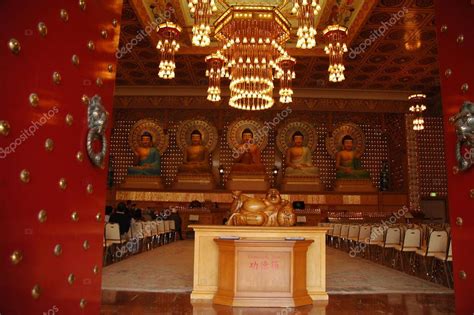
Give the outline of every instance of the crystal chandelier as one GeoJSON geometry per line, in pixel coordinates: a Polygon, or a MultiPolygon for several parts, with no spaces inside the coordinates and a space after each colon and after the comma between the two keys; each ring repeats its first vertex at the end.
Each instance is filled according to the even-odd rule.
{"type": "Polygon", "coordinates": [[[345,68],[343,64],[343,54],[348,51],[345,41],[347,37],[347,28],[336,24],[337,25],[330,25],[325,29],[323,30],[323,34],[328,44],[324,47],[325,53],[329,55],[329,65],[328,69],[329,75],[329,81],[334,82],[339,82],[345,80],[344,73],[345,68]]]}
{"type": "Polygon", "coordinates": [[[213,12],[217,10],[217,7],[214,0],[188,0],[188,6],[192,15],[194,15],[194,23],[192,31],[193,35],[192,41],[193,45],[198,46],[204,47],[210,45],[210,35],[211,31],[210,22],[210,18],[213,12]]]}
{"type": "Polygon", "coordinates": [[[296,46],[303,49],[310,49],[316,46],[316,42],[315,37],[317,32],[314,24],[315,22],[315,16],[320,12],[321,8],[319,4],[319,0],[293,0],[292,13],[297,15],[298,19],[298,27],[297,34],[298,38],[296,46]]]}
{"type": "Polygon", "coordinates": [[[157,46],[161,53],[161,60],[159,65],[159,69],[158,76],[164,79],[173,79],[175,75],[174,71],[176,66],[175,65],[174,57],[176,52],[179,50],[180,46],[176,40],[178,39],[181,32],[181,27],[171,22],[165,22],[167,23],[160,24],[157,29],[157,32],[160,37],[157,46]]]}
{"type": "Polygon", "coordinates": [[[208,94],[207,99],[210,101],[217,102],[221,100],[221,95],[220,82],[221,78],[225,76],[226,72],[225,67],[227,60],[218,50],[218,52],[210,55],[205,58],[206,64],[208,65],[208,69],[206,71],[206,75],[209,79],[209,84],[207,92],[208,94]]]}
{"type": "Polygon", "coordinates": [[[293,93],[292,86],[292,81],[295,77],[294,66],[296,62],[295,59],[289,56],[285,55],[277,59],[277,64],[279,68],[274,78],[280,79],[280,89],[279,93],[280,97],[280,103],[288,103],[292,102],[292,97],[293,93]]]}
{"type": "MultiPolygon", "coordinates": [[[[215,23],[215,36],[222,46],[221,53],[225,58],[224,69],[221,69],[220,75],[230,78],[230,96],[229,105],[235,108],[246,110],[263,110],[272,107],[274,103],[273,94],[274,83],[273,82],[274,74],[286,82],[293,78],[292,68],[290,77],[282,70],[281,65],[277,60],[284,57],[289,57],[282,45],[288,40],[290,31],[290,24],[276,8],[267,6],[232,6],[215,23]]],[[[291,96],[291,85],[287,85],[282,95],[291,96]]],[[[213,91],[219,91],[213,84],[213,91]]],[[[285,100],[292,100],[288,96],[285,100]]],[[[217,99],[215,96],[210,99],[217,99]]]]}
{"type": "Polygon", "coordinates": [[[426,98],[426,94],[413,94],[408,97],[408,99],[412,105],[409,107],[410,112],[414,113],[415,117],[413,120],[413,130],[417,131],[425,129],[424,128],[424,120],[422,114],[426,109],[425,102],[426,98]]]}

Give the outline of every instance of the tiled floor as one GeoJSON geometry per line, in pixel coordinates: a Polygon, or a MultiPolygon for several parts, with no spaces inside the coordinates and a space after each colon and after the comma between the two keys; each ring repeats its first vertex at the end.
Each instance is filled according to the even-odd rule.
{"type": "Polygon", "coordinates": [[[222,315],[235,314],[244,315],[259,314],[290,315],[323,314],[327,315],[338,314],[344,315],[389,314],[428,314],[432,315],[443,314],[454,314],[454,294],[404,294],[342,295],[330,295],[329,302],[289,309],[279,308],[237,308],[208,304],[190,304],[190,293],[148,293],[115,291],[103,290],[101,315],[133,315],[166,314],[173,315],[182,314],[211,315],[215,314],[222,315]]]}
{"type": "MultiPolygon", "coordinates": [[[[102,288],[107,290],[122,291],[153,292],[191,292],[193,284],[193,252],[194,245],[193,241],[178,241],[134,256],[104,268],[102,275],[102,288]]],[[[327,259],[326,266],[326,286],[328,294],[404,294],[408,293],[425,294],[454,293],[451,289],[421,279],[359,257],[350,257],[348,253],[327,246],[326,255],[327,259]]]]}

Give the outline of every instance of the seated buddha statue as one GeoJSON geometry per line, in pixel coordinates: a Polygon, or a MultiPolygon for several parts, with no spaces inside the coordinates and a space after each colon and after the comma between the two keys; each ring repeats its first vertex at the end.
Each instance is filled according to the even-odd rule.
{"type": "Polygon", "coordinates": [[[312,161],[312,157],[310,149],[306,146],[303,146],[304,136],[301,132],[297,131],[292,135],[293,146],[287,149],[286,156],[286,168],[285,172],[286,176],[319,176],[319,170],[313,166],[312,161]]]}
{"type": "Polygon", "coordinates": [[[209,154],[207,149],[202,143],[202,135],[198,130],[194,130],[191,134],[191,145],[187,147],[184,153],[184,163],[178,167],[178,173],[209,173],[210,169],[208,159],[209,154]]]}
{"type": "Polygon", "coordinates": [[[370,174],[366,170],[362,169],[360,159],[360,155],[353,151],[353,139],[350,135],[343,136],[342,142],[343,148],[336,155],[336,179],[370,179],[370,174]]]}
{"type": "Polygon", "coordinates": [[[141,136],[141,145],[134,151],[136,158],[136,166],[128,168],[128,175],[150,175],[159,176],[161,172],[160,171],[160,154],[158,150],[153,146],[153,142],[152,135],[148,132],[144,132],[141,136]]]}
{"type": "Polygon", "coordinates": [[[242,142],[236,149],[238,156],[235,160],[235,162],[231,169],[231,173],[265,173],[265,168],[261,161],[261,153],[258,147],[253,140],[253,135],[252,131],[247,127],[242,133],[242,142]]]}

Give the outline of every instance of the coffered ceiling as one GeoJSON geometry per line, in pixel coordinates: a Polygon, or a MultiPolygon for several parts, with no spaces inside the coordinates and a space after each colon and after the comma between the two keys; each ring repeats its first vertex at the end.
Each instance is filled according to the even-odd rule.
{"type": "MultiPolygon", "coordinates": [[[[318,17],[318,45],[315,49],[303,50],[295,48],[297,22],[291,12],[291,0],[240,0],[218,0],[218,17],[229,5],[247,3],[257,4],[262,3],[276,5],[290,21],[293,29],[291,38],[287,46],[289,51],[296,59],[294,87],[306,89],[341,89],[407,91],[425,92],[433,100],[439,96],[439,77],[434,16],[434,5],[432,0],[321,0],[322,9],[318,17]],[[323,51],[324,41],[321,35],[323,30],[336,15],[349,28],[348,49],[344,59],[346,80],[339,83],[328,82],[327,66],[329,61],[323,51]]],[[[187,7],[187,0],[156,1],[152,0],[124,0],[121,34],[119,48],[131,47],[130,51],[118,54],[117,86],[153,86],[157,87],[174,86],[204,87],[209,83],[205,75],[206,65],[203,58],[216,50],[214,41],[209,48],[197,48],[191,46],[191,31],[193,22],[187,7]],[[181,48],[176,57],[176,78],[172,80],[162,80],[157,75],[160,56],[156,48],[157,38],[154,31],[138,40],[136,36],[154,21],[166,20],[168,18],[183,26],[183,33],[180,39],[181,48]]]]}

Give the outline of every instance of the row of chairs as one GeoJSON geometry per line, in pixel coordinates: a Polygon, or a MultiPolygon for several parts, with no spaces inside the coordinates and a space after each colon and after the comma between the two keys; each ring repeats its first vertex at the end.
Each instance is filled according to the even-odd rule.
{"type": "Polygon", "coordinates": [[[327,241],[329,245],[347,251],[350,256],[360,256],[393,267],[410,274],[416,275],[431,281],[445,285],[451,288],[453,284],[452,269],[452,244],[449,234],[449,227],[445,227],[426,225],[412,225],[402,224],[394,225],[358,224],[320,223],[320,225],[329,228],[327,235],[327,241]]]}
{"type": "Polygon", "coordinates": [[[132,255],[146,250],[150,250],[155,247],[169,243],[172,241],[176,241],[177,234],[174,220],[159,220],[157,221],[132,221],[129,231],[126,234],[120,235],[120,228],[118,223],[106,223],[104,237],[104,265],[108,262],[115,262],[132,255]]]}

